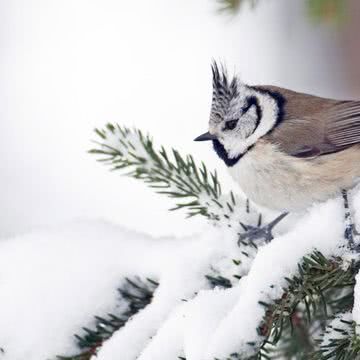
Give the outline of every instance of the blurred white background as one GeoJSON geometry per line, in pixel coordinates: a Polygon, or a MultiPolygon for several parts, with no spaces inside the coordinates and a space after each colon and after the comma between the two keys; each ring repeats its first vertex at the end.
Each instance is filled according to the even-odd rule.
{"type": "Polygon", "coordinates": [[[93,128],[110,121],[140,128],[152,134],[158,144],[176,148],[205,161],[209,168],[218,168],[224,187],[232,185],[223,165],[208,144],[193,143],[193,138],[206,130],[211,97],[210,63],[212,58],[225,61],[231,71],[238,70],[244,81],[252,83],[271,83],[326,96],[351,96],[341,65],[341,41],[335,28],[311,22],[308,18],[303,0],[265,0],[255,10],[245,7],[235,18],[216,13],[217,3],[211,0],[143,0],[139,1],[109,0],[0,0],[0,228],[0,237],[24,232],[42,226],[65,222],[74,219],[104,219],[155,235],[175,234],[182,235],[196,231],[202,222],[198,220],[184,220],[184,213],[168,213],[173,201],[155,194],[140,183],[110,172],[86,152],[90,148],[93,128]]]}

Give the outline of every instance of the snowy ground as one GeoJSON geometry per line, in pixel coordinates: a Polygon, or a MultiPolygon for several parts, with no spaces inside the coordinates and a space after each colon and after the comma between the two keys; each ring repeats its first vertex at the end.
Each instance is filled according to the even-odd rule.
{"type": "Polygon", "coordinates": [[[91,325],[94,316],[115,310],[118,298],[115,290],[127,276],[152,277],[160,282],[152,303],[139,313],[104,345],[95,359],[112,360],[121,355],[121,360],[167,360],[184,354],[188,360],[210,360],[238,350],[240,345],[257,339],[255,327],[263,314],[263,309],[258,303],[259,298],[265,301],[278,297],[285,282],[284,276],[289,276],[297,270],[297,263],[303,255],[310,253],[316,248],[326,255],[342,254],[343,235],[342,204],[339,198],[314,207],[286,231],[260,250],[252,265],[250,272],[229,290],[209,290],[205,277],[214,267],[227,276],[235,272],[235,266],[229,270],[229,266],[239,254],[234,231],[205,225],[201,235],[181,239],[167,238],[156,239],[104,222],[81,222],[54,227],[9,239],[0,243],[0,281],[2,292],[0,299],[0,316],[2,323],[0,330],[1,347],[6,351],[1,358],[8,360],[29,360],[50,359],[59,354],[63,355],[76,353],[73,333],[79,333],[81,327],[91,325]],[[183,299],[192,300],[184,303],[183,299]]]}

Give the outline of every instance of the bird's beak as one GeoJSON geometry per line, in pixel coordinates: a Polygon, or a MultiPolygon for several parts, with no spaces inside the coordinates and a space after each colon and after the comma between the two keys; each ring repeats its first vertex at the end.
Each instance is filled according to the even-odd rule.
{"type": "Polygon", "coordinates": [[[194,141],[208,141],[217,139],[217,137],[215,135],[211,134],[208,132],[205,133],[195,138],[194,141]]]}

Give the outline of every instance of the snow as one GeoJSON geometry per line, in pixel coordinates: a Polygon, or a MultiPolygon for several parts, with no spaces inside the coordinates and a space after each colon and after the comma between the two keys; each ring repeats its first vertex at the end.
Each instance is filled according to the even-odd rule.
{"type": "Polygon", "coordinates": [[[216,289],[213,291],[202,291],[191,303],[186,318],[186,325],[184,334],[184,347],[186,355],[188,359],[198,359],[202,358],[204,351],[208,346],[213,334],[220,322],[235,305],[241,293],[239,287],[234,287],[226,290],[216,289]]]}
{"type": "Polygon", "coordinates": [[[360,324],[360,274],[359,272],[356,276],[356,284],[354,290],[354,304],[352,312],[353,320],[358,324],[360,324]]]}
{"type": "Polygon", "coordinates": [[[152,359],[176,359],[180,356],[184,356],[185,354],[183,350],[183,344],[182,340],[185,334],[184,328],[185,322],[185,310],[188,303],[184,302],[178,305],[172,312],[170,317],[165,321],[149,344],[140,354],[138,358],[139,360],[152,359]]]}
{"type": "MultiPolygon", "coordinates": [[[[259,300],[270,302],[280,296],[286,284],[284,278],[296,273],[298,263],[303,256],[317,249],[327,256],[338,255],[348,259],[343,237],[344,225],[342,199],[334,199],[322,204],[315,205],[304,215],[298,217],[298,222],[290,221],[286,232],[285,225],[272,242],[263,246],[249,258],[243,255],[244,248],[237,245],[237,229],[233,226],[207,226],[194,236],[185,238],[154,238],[101,221],[75,222],[55,227],[49,227],[21,236],[10,238],[0,243],[0,282],[2,290],[0,301],[0,316],[2,323],[0,330],[1,347],[6,351],[1,357],[6,360],[45,360],[60,355],[74,354],[78,351],[72,334],[81,332],[82,327],[91,327],[94,315],[102,315],[112,311],[119,305],[119,295],[116,290],[127,277],[153,278],[160,284],[155,291],[152,302],[145,308],[135,315],[102,346],[94,360],[111,360],[120,355],[122,360],[166,360],[184,355],[188,360],[206,360],[221,359],[236,351],[248,356],[253,349],[248,343],[260,343],[262,339],[255,331],[264,314],[264,308],[258,304],[259,300]],[[231,279],[234,286],[229,289],[211,289],[205,275],[220,275],[231,279]],[[240,281],[233,275],[242,275],[240,281]]],[[[248,221],[257,216],[247,214],[245,206],[239,206],[244,216],[248,216],[248,221]]],[[[354,318],[358,319],[359,310],[354,308],[354,318]]]]}
{"type": "Polygon", "coordinates": [[[184,252],[179,248],[175,250],[177,259],[172,256],[174,263],[165,270],[159,279],[160,284],[154,295],[152,303],[139,313],[111,338],[101,349],[98,356],[102,360],[113,359],[114,352],[120,354],[123,360],[136,358],[153,336],[173,309],[181,303],[183,299],[187,299],[193,297],[198,289],[207,287],[207,283],[205,275],[208,270],[209,262],[209,258],[213,250],[204,248],[202,254],[198,251],[192,252],[193,248],[186,247],[184,252]]]}
{"type": "Polygon", "coordinates": [[[175,249],[180,249],[194,240],[169,238],[156,239],[101,221],[71,223],[45,229],[22,236],[14,237],[0,243],[0,284],[1,288],[0,307],[1,326],[0,331],[0,346],[6,350],[0,359],[13,360],[42,360],[53,358],[57,355],[73,354],[78,351],[72,334],[81,332],[81,328],[92,323],[94,315],[103,315],[117,307],[119,295],[116,290],[126,276],[136,275],[146,277],[158,278],[164,268],[169,268],[175,249]]]}
{"type": "Polygon", "coordinates": [[[211,360],[225,357],[234,352],[249,355],[253,349],[248,343],[261,341],[256,329],[264,314],[264,308],[258,304],[259,300],[269,302],[281,296],[283,287],[287,285],[283,277],[294,275],[297,270],[297,264],[303,256],[318,248],[325,256],[342,255],[346,258],[343,236],[344,227],[342,199],[333,199],[326,203],[314,206],[286,231],[282,231],[271,243],[260,247],[257,254],[246,262],[235,264],[231,259],[243,259],[242,248],[237,245],[237,235],[234,227],[208,226],[198,234],[187,238],[154,238],[101,221],[75,222],[55,227],[50,227],[21,236],[12,238],[0,243],[0,281],[2,292],[0,299],[0,316],[2,323],[0,330],[1,347],[6,351],[0,358],[7,360],[45,360],[60,355],[74,354],[78,351],[72,334],[80,333],[83,326],[91,327],[94,315],[103,315],[115,309],[119,301],[117,290],[126,277],[136,276],[153,278],[160,283],[150,304],[133,317],[107,341],[103,344],[94,360],[111,360],[120,355],[122,360],[166,360],[184,355],[188,360],[211,360]],[[211,290],[206,278],[208,274],[218,274],[232,279],[234,288],[211,290]],[[238,281],[234,276],[239,274],[243,277],[238,281]]]}
{"type": "Polygon", "coordinates": [[[184,301],[193,298],[199,290],[209,288],[209,283],[204,276],[210,273],[213,266],[221,266],[225,257],[229,259],[239,251],[234,238],[232,229],[219,229],[212,227],[198,236],[196,240],[181,247],[177,247],[175,252],[172,256],[171,263],[159,276],[160,284],[154,295],[152,303],[136,315],[108,341],[101,348],[96,358],[102,360],[111,360],[115,354],[121,354],[122,360],[136,359],[141,354],[141,359],[166,359],[167,351],[175,351],[182,348],[182,342],[176,344],[174,334],[166,330],[171,328],[175,331],[181,333],[180,325],[176,321],[181,318],[179,307],[184,301]],[[159,339],[165,339],[165,344],[173,344],[165,352],[164,343],[159,339]]]}
{"type": "Polygon", "coordinates": [[[205,275],[216,269],[220,271],[225,258],[239,257],[239,249],[234,240],[232,229],[206,228],[201,234],[186,238],[153,238],[106,222],[93,220],[49,227],[24,235],[10,238],[0,243],[0,281],[2,292],[0,299],[0,316],[3,325],[0,329],[0,346],[5,349],[5,353],[1,358],[8,360],[45,360],[58,355],[75,354],[78,350],[75,345],[73,334],[80,333],[83,326],[91,327],[94,315],[103,315],[115,309],[120,298],[116,290],[125,278],[133,276],[149,277],[160,281],[160,285],[156,291],[153,302],[104,345],[99,356],[110,359],[115,348],[124,353],[125,360],[127,351],[130,358],[144,347],[155,334],[172,311],[186,299],[193,298],[196,292],[209,287],[205,275]],[[22,319],[20,326],[18,319],[22,319]]]}

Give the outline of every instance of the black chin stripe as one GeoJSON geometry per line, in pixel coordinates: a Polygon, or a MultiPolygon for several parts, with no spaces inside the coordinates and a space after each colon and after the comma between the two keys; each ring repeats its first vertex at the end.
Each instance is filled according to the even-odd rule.
{"type": "Polygon", "coordinates": [[[222,144],[217,140],[213,140],[213,147],[218,156],[224,161],[227,166],[231,167],[235,165],[243,156],[246,152],[244,154],[240,154],[240,155],[234,158],[229,158],[227,152],[222,144]]]}

